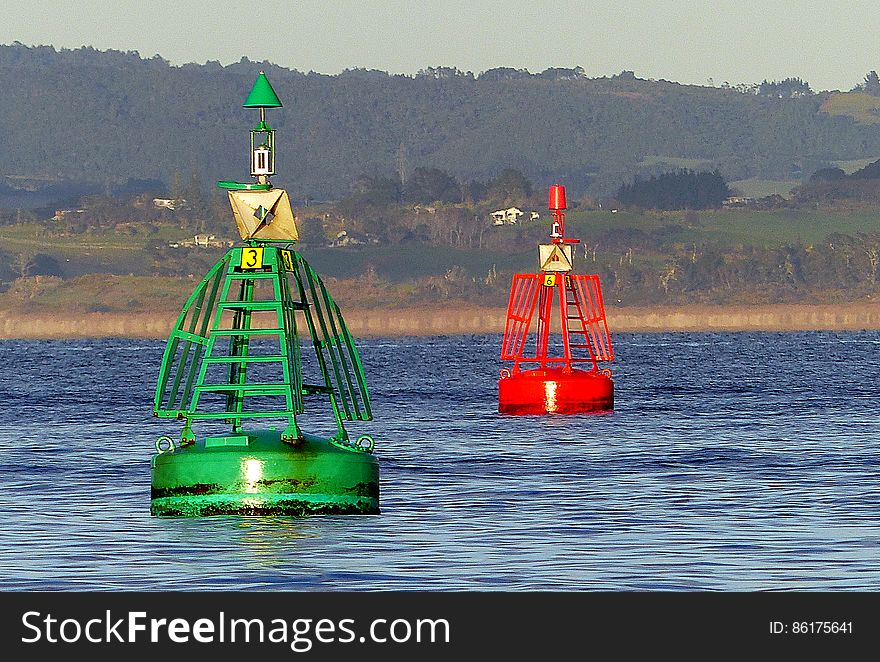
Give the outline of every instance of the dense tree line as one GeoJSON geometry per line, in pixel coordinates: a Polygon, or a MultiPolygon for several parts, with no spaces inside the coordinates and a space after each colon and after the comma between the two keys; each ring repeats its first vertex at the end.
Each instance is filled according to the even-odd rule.
{"type": "Polygon", "coordinates": [[[868,72],[862,82],[854,87],[852,91],[862,92],[874,96],[880,96],[880,77],[875,70],[868,72]]]}
{"type": "Polygon", "coordinates": [[[700,210],[720,207],[731,194],[729,187],[722,176],[717,170],[713,172],[696,172],[686,169],[682,169],[677,172],[667,172],[644,180],[636,179],[633,183],[622,186],[617,193],[617,200],[624,205],[648,209],[668,210],[687,209],[700,210]]]}
{"type": "Polygon", "coordinates": [[[364,209],[396,204],[407,204],[456,203],[463,202],[472,203],[484,201],[501,204],[505,202],[528,199],[533,195],[533,183],[519,171],[511,168],[505,169],[495,178],[487,182],[470,181],[466,183],[461,182],[443,169],[418,167],[403,180],[397,173],[387,176],[363,174],[353,182],[351,194],[342,201],[343,206],[354,213],[360,208],[364,209]]]}
{"type": "Polygon", "coordinates": [[[787,78],[781,81],[772,81],[764,80],[758,87],[756,93],[763,96],[778,98],[794,98],[812,95],[813,92],[808,83],[798,78],[787,78]]]}
{"type": "Polygon", "coordinates": [[[790,207],[808,206],[813,207],[818,205],[831,206],[860,206],[880,204],[880,159],[848,174],[843,169],[834,166],[821,168],[812,173],[807,182],[795,189],[790,199],[784,203],[790,207]]]}
{"type": "Polygon", "coordinates": [[[337,200],[345,197],[361,174],[439,169],[461,182],[489,181],[508,168],[520,171],[534,183],[563,182],[572,193],[611,194],[636,174],[656,175],[657,156],[703,160],[730,181],[747,177],[782,178],[812,171],[830,161],[873,157],[880,154],[880,125],[865,125],[819,112],[826,95],[811,93],[807,84],[795,78],[759,85],[759,94],[730,87],[705,87],[641,79],[630,72],[592,79],[582,68],[553,68],[536,74],[503,67],[476,74],[449,67],[431,67],[412,77],[356,68],[334,75],[301,72],[247,59],[224,67],[217,62],[172,66],[159,56],[143,59],[135,52],[99,51],[89,48],[67,50],[14,44],[0,47],[0,138],[0,174],[118,184],[127,180],[161,180],[169,188],[174,172],[197,173],[207,188],[216,179],[247,179],[247,131],[254,123],[253,112],[240,106],[258,71],[265,70],[285,106],[269,113],[269,123],[278,130],[278,183],[298,199],[337,200]]]}

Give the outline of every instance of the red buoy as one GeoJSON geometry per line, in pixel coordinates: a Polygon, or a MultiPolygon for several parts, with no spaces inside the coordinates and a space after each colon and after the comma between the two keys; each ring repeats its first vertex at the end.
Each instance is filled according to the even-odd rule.
{"type": "Polygon", "coordinates": [[[499,384],[499,412],[514,414],[581,413],[613,409],[613,385],[610,368],[599,369],[599,361],[613,361],[613,351],[607,324],[598,275],[572,274],[573,248],[580,241],[564,237],[565,190],[563,186],[553,184],[550,188],[549,206],[554,216],[550,244],[539,244],[540,274],[514,274],[512,282],[501,354],[502,361],[512,361],[512,367],[502,369],[499,384]],[[559,337],[551,339],[554,310],[558,310],[559,337]],[[532,320],[537,320],[534,330],[532,320]]]}

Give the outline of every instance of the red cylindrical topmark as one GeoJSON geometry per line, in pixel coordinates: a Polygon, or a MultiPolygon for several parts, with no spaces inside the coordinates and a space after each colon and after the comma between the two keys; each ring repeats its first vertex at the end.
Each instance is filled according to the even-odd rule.
{"type": "Polygon", "coordinates": [[[561,185],[551,185],[549,191],[549,209],[555,211],[567,209],[566,208],[565,188],[561,185]]]}

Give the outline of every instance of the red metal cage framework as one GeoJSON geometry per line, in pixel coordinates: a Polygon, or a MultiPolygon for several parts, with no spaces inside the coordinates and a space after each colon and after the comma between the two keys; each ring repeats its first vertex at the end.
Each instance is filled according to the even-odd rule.
{"type": "Polygon", "coordinates": [[[570,372],[574,364],[591,364],[591,371],[598,371],[598,361],[613,361],[613,352],[598,275],[550,273],[536,274],[514,274],[512,282],[501,354],[502,361],[514,361],[512,371],[515,375],[520,369],[520,363],[538,363],[543,368],[561,366],[564,372],[570,372]],[[553,303],[557,297],[559,302],[563,357],[550,356],[550,337],[553,303]],[[534,353],[526,353],[531,335],[534,341],[534,353]],[[533,319],[538,311],[536,330],[530,334],[533,319]]]}

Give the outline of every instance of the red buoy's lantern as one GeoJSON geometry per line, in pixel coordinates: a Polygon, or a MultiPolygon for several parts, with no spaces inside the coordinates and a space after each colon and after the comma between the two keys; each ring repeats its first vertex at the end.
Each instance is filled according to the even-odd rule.
{"type": "Polygon", "coordinates": [[[561,185],[551,185],[549,191],[549,209],[553,211],[562,210],[566,209],[565,187],[561,185]]]}
{"type": "Polygon", "coordinates": [[[565,192],[562,186],[550,186],[549,202],[554,218],[550,244],[539,244],[540,273],[513,275],[500,360],[512,362],[512,366],[502,370],[499,382],[499,412],[512,414],[583,413],[613,409],[613,385],[610,368],[599,368],[599,361],[613,361],[613,352],[598,275],[592,274],[572,274],[573,248],[580,241],[564,237],[565,192]],[[560,331],[558,339],[550,330],[560,331]],[[554,319],[554,311],[558,311],[558,321],[554,319]]]}

